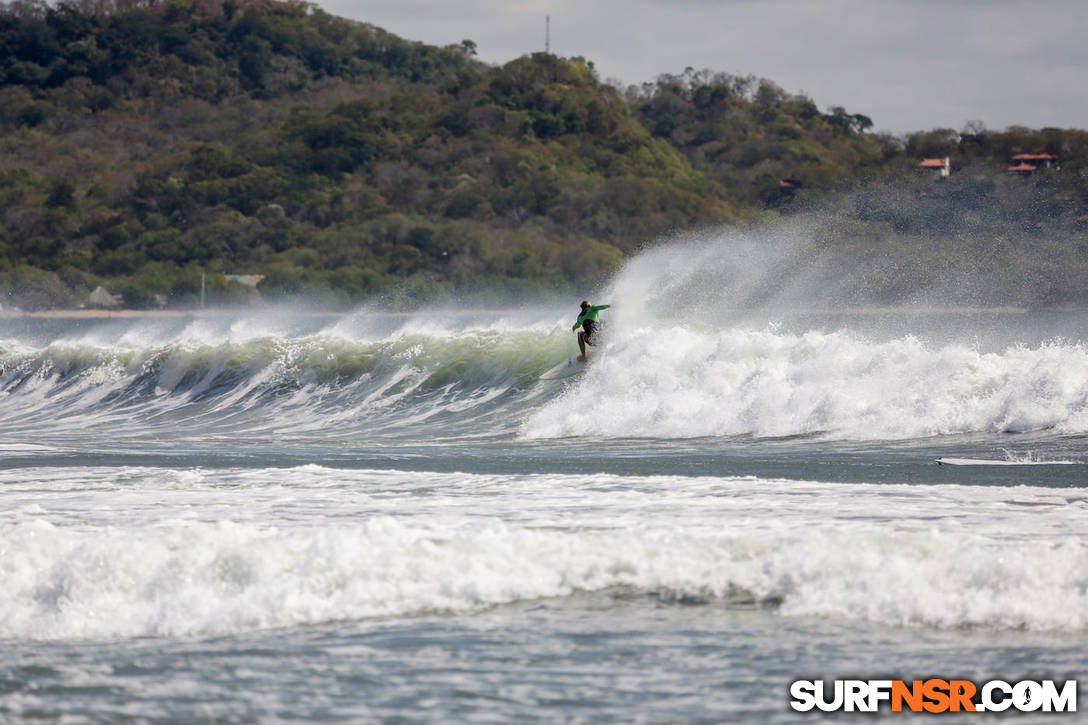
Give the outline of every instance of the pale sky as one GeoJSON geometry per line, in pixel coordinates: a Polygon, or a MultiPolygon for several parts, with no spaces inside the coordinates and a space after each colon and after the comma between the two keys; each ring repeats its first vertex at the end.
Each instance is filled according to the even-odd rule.
{"type": "Polygon", "coordinates": [[[349,0],[318,0],[317,4],[332,14],[372,23],[406,39],[447,46],[468,38],[478,43],[479,59],[496,65],[544,48],[546,15],[551,17],[551,52],[564,56],[582,56],[594,62],[602,80],[617,79],[624,84],[648,82],[663,73],[680,74],[688,66],[770,79],[790,93],[806,93],[822,110],[836,105],[873,118],[875,131],[899,133],[943,127],[961,130],[968,121],[979,120],[998,131],[1009,126],[1088,128],[1088,0],[601,0],[377,0],[362,3],[349,0]]]}

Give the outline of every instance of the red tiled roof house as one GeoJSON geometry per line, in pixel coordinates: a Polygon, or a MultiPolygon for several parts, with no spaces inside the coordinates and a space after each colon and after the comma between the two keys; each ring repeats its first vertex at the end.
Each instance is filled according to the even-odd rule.
{"type": "Polygon", "coordinates": [[[920,167],[930,169],[936,171],[941,178],[947,178],[950,174],[950,157],[942,158],[924,158],[919,164],[920,167]]]}
{"type": "Polygon", "coordinates": [[[1018,173],[1022,175],[1028,176],[1041,167],[1048,168],[1056,167],[1059,157],[1048,153],[1024,153],[1013,156],[1010,164],[1007,168],[1008,172],[1018,173]]]}

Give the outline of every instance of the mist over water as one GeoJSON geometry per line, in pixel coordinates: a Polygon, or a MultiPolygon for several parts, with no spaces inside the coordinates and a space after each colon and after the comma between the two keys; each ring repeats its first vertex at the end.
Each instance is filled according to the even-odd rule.
{"type": "MultiPolygon", "coordinates": [[[[1046,299],[1050,284],[1069,280],[1047,280],[1036,266],[1017,267],[1007,256],[1009,247],[1044,248],[1057,242],[1023,240],[1013,244],[1007,240],[918,237],[887,238],[824,212],[787,217],[771,225],[748,228],[729,228],[679,235],[647,247],[623,267],[610,284],[608,292],[630,303],[640,301],[640,317],[682,318],[713,323],[733,323],[739,319],[772,320],[781,315],[892,312],[917,313],[992,309],[1044,309],[1056,303],[1046,299]]],[[[1077,248],[1073,239],[1065,241],[1070,250],[1077,248]]],[[[1067,297],[1081,291],[1066,288],[1067,297]]]]}

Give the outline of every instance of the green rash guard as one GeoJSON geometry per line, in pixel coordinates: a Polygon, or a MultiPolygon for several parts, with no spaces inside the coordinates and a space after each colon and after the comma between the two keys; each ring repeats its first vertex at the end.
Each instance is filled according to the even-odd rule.
{"type": "Polygon", "coordinates": [[[576,330],[582,325],[585,320],[589,319],[599,323],[599,312],[603,310],[607,309],[611,306],[607,304],[601,305],[591,306],[581,313],[571,330],[576,330]]]}

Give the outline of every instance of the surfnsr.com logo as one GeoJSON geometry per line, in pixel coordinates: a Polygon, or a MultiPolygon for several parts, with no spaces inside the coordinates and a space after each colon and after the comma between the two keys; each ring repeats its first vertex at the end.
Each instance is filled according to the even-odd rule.
{"type": "Polygon", "coordinates": [[[1077,712],[1077,681],[1069,680],[1060,685],[1051,680],[1035,681],[1028,680],[1012,683],[1001,680],[991,680],[979,686],[968,680],[949,680],[932,678],[925,680],[914,680],[908,683],[902,680],[834,680],[830,687],[824,680],[797,680],[790,685],[790,706],[796,711],[807,712],[815,709],[826,712],[876,712],[885,706],[894,712],[908,711],[933,713],[956,712],[1001,712],[1011,709],[1023,712],[1077,712]]]}

